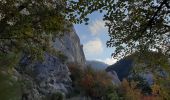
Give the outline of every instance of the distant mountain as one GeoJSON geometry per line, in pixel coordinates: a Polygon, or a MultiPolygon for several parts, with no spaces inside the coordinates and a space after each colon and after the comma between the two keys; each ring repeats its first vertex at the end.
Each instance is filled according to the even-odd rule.
{"type": "Polygon", "coordinates": [[[122,59],[116,63],[106,68],[106,71],[109,72],[114,70],[117,74],[120,80],[122,81],[124,77],[125,78],[129,75],[131,70],[133,66],[133,60],[125,58],[123,59],[122,59]]]}
{"type": "Polygon", "coordinates": [[[109,65],[103,62],[93,60],[91,61],[86,61],[86,64],[90,66],[94,69],[99,70],[105,70],[109,65]]]}
{"type": "MultiPolygon", "coordinates": [[[[134,57],[138,54],[136,53],[135,53],[131,55],[122,59],[116,63],[107,67],[106,70],[108,72],[114,71],[116,72],[118,76],[121,81],[125,78],[127,78],[130,74],[131,71],[133,67],[133,64],[136,63],[133,59],[134,59],[134,57]]],[[[141,73],[141,76],[146,79],[146,81],[150,84],[154,83],[153,82],[153,73],[152,73],[148,71],[148,72],[141,73]]],[[[161,68],[156,70],[160,77],[162,77],[167,78],[168,76],[167,72],[161,68]]],[[[150,54],[151,55],[159,55],[155,52],[149,52],[148,55],[150,54]]],[[[147,63],[147,61],[150,59],[145,59],[147,63]]],[[[162,56],[164,56],[163,54],[162,56]]]]}

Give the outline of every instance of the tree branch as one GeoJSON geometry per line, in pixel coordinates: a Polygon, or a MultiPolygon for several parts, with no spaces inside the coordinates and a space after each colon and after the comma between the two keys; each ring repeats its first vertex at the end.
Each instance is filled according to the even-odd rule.
{"type": "Polygon", "coordinates": [[[147,24],[143,31],[141,35],[142,36],[145,31],[146,31],[148,27],[152,27],[152,24],[155,18],[161,10],[163,6],[163,5],[167,3],[167,0],[163,0],[163,1],[157,9],[157,10],[147,23],[147,24]]]}
{"type": "MultiPolygon", "coordinates": [[[[7,21],[13,18],[15,14],[13,13],[15,12],[12,12],[10,13],[4,16],[7,16],[1,20],[0,21],[0,26],[1,24],[0,30],[0,34],[1,34],[6,30],[4,29],[8,26],[7,21]]],[[[28,6],[30,1],[27,2],[23,4],[18,7],[18,12],[22,11],[22,10],[28,6]]]]}
{"type": "Polygon", "coordinates": [[[170,6],[170,5],[169,5],[167,0],[166,0],[165,5],[169,10],[170,6]]]}

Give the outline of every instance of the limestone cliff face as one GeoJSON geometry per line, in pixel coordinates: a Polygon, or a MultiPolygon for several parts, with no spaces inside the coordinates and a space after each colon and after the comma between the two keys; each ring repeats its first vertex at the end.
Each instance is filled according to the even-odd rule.
{"type": "Polygon", "coordinates": [[[85,58],[83,50],[83,45],[80,44],[80,40],[73,26],[70,30],[72,30],[68,33],[64,33],[65,35],[61,38],[56,38],[54,43],[54,47],[59,50],[63,52],[65,56],[66,55],[68,57],[68,61],[66,62],[71,62],[78,63],[80,65],[85,66],[86,61],[85,58]]]}
{"type": "MultiPolygon", "coordinates": [[[[64,95],[68,93],[72,89],[71,85],[72,81],[70,78],[70,72],[66,64],[59,58],[53,55],[46,53],[45,55],[44,53],[45,59],[43,62],[38,62],[33,64],[29,61],[29,57],[23,57],[23,59],[21,61],[21,68],[17,69],[20,74],[20,76],[24,83],[22,91],[23,93],[22,99],[27,100],[43,100],[47,97],[56,93],[59,92],[63,93],[64,95]]],[[[81,45],[80,44],[80,40],[75,31],[73,27],[72,27],[70,32],[68,33],[64,33],[64,36],[59,38],[56,38],[54,42],[53,43],[54,48],[58,51],[58,50],[62,52],[68,58],[67,61],[69,63],[71,62],[81,64],[79,65],[85,66],[85,58],[83,50],[81,45]]]]}

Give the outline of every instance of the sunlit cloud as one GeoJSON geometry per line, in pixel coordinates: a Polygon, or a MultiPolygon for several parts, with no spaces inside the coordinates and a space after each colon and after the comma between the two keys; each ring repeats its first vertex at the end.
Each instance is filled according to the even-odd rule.
{"type": "Polygon", "coordinates": [[[86,43],[85,43],[83,48],[86,56],[90,56],[89,55],[91,56],[101,54],[103,51],[103,47],[102,43],[100,39],[96,38],[96,39],[89,41],[86,43]]]}
{"type": "Polygon", "coordinates": [[[111,58],[107,58],[103,60],[99,59],[96,60],[99,61],[100,61],[105,63],[109,65],[112,65],[116,63],[117,61],[117,59],[111,58]]]}

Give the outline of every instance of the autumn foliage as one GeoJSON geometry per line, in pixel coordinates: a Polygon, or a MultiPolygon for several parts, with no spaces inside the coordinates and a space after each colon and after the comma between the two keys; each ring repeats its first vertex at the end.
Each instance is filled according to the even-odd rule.
{"type": "Polygon", "coordinates": [[[113,85],[111,76],[109,76],[106,72],[102,71],[97,71],[93,69],[90,67],[83,68],[76,64],[72,64],[68,66],[71,72],[71,77],[73,81],[73,86],[76,92],[84,96],[89,97],[93,100],[169,100],[169,95],[168,97],[169,89],[169,88],[167,84],[162,84],[162,85],[154,83],[154,84],[150,86],[151,90],[151,93],[146,91],[143,91],[140,85],[140,87],[139,88],[139,83],[140,81],[131,80],[125,79],[122,81],[120,86],[115,86],[113,85]]]}
{"type": "Polygon", "coordinates": [[[127,80],[123,80],[121,85],[120,88],[121,91],[120,92],[126,100],[165,100],[167,99],[163,99],[159,93],[160,91],[160,86],[158,85],[153,85],[152,88],[152,94],[148,94],[148,95],[142,93],[141,88],[140,90],[137,86],[137,83],[134,81],[130,82],[127,80]]]}
{"type": "Polygon", "coordinates": [[[77,67],[79,66],[75,64],[71,64],[70,66],[69,64],[69,68],[72,74],[72,76],[71,76],[74,81],[73,83],[76,88],[78,88],[79,92],[83,95],[85,95],[91,97],[91,98],[100,100],[102,98],[106,97],[107,89],[108,91],[109,86],[113,85],[112,83],[111,76],[109,76],[106,72],[102,71],[98,71],[94,70],[90,67],[87,67],[83,69],[80,68],[82,67],[77,67]]]}

